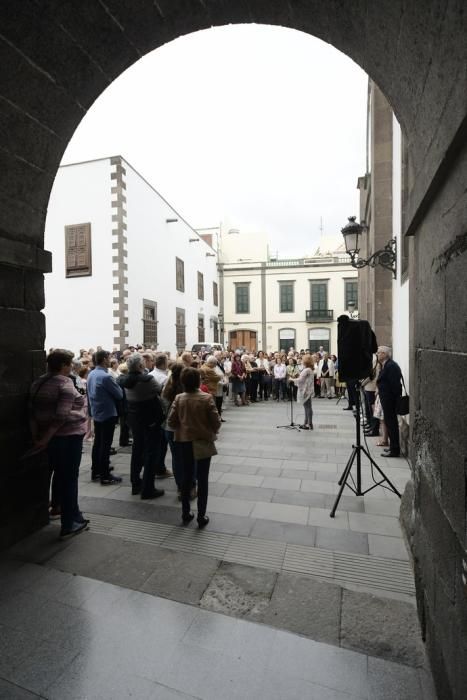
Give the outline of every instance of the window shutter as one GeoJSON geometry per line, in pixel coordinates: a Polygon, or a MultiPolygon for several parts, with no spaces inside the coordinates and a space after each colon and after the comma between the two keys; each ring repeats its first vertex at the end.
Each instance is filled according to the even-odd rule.
{"type": "Polygon", "coordinates": [[[66,267],[66,277],[87,276],[92,275],[91,260],[91,223],[73,225],[65,226],[65,245],[66,267]]]}

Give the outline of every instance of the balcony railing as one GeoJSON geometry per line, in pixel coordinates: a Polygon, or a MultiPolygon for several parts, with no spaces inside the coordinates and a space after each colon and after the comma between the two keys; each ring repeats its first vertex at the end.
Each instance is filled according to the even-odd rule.
{"type": "Polygon", "coordinates": [[[293,259],[291,258],[268,260],[265,264],[267,268],[282,267],[305,266],[341,265],[351,265],[349,255],[345,255],[329,256],[316,256],[308,258],[293,259]]]}
{"type": "Polygon", "coordinates": [[[312,309],[310,310],[306,310],[306,321],[309,323],[320,322],[324,322],[322,321],[328,322],[333,320],[333,310],[329,309],[312,309]]]}

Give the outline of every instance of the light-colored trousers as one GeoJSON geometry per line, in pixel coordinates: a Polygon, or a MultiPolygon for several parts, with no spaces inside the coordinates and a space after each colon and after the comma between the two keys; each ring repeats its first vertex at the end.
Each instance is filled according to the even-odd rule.
{"type": "Polygon", "coordinates": [[[328,377],[322,377],[320,381],[321,381],[321,396],[330,396],[335,397],[334,378],[328,377]]]}

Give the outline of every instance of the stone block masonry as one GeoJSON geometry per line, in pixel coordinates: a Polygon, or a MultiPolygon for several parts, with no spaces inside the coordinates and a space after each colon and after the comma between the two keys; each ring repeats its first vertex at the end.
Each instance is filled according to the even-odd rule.
{"type": "MultiPolygon", "coordinates": [[[[461,567],[466,548],[465,511],[460,484],[466,475],[465,421],[459,431],[459,417],[453,398],[465,395],[466,297],[461,281],[466,279],[467,254],[460,246],[455,257],[445,255],[467,230],[465,183],[467,179],[465,69],[467,62],[467,14],[462,2],[441,3],[437,0],[365,3],[336,3],[251,0],[159,1],[134,4],[120,0],[74,3],[49,2],[39,10],[36,2],[28,1],[1,3],[0,141],[4,174],[0,184],[0,233],[6,239],[41,247],[50,187],[67,144],[89,106],[119,74],[146,53],[188,32],[231,23],[253,22],[291,27],[314,35],[346,53],[369,73],[395,111],[409,146],[410,190],[407,205],[407,230],[415,237],[411,299],[414,328],[413,358],[417,349],[422,366],[434,350],[440,357],[434,373],[411,387],[414,407],[412,462],[414,466],[412,513],[409,530],[414,560],[420,609],[441,700],[461,700],[466,696],[466,597],[461,582],[461,567]],[[424,388],[424,382],[443,387],[444,405],[435,391],[436,405],[445,418],[441,426],[424,388]],[[425,439],[431,427],[453,447],[454,464],[448,463],[450,455],[425,439]],[[453,555],[448,563],[441,548],[453,555]],[[428,523],[428,513],[436,522],[428,523]],[[440,267],[440,254],[446,263],[440,267]]],[[[11,402],[14,424],[0,426],[0,547],[43,521],[46,510],[38,465],[22,466],[17,455],[27,445],[25,380],[20,376],[16,388],[9,386],[7,396],[0,385],[0,402],[11,402]]],[[[26,278],[34,292],[22,295],[20,282],[4,285],[0,301],[2,336],[0,340],[0,368],[6,351],[27,351],[31,381],[41,371],[35,354],[43,352],[42,296],[37,279],[44,269],[37,264],[35,280],[26,278]]],[[[116,340],[125,341],[124,301],[119,301],[116,340]]],[[[27,264],[10,262],[8,266],[25,271],[27,264]]]]}
{"type": "Polygon", "coordinates": [[[121,157],[112,157],[111,162],[112,225],[112,248],[114,253],[112,257],[114,285],[113,284],[114,294],[113,300],[114,304],[114,336],[113,343],[120,348],[126,344],[128,336],[128,319],[127,315],[128,307],[127,303],[128,297],[128,278],[124,275],[128,268],[126,261],[127,256],[126,219],[126,198],[124,194],[126,187],[125,179],[126,171],[121,157]]]}

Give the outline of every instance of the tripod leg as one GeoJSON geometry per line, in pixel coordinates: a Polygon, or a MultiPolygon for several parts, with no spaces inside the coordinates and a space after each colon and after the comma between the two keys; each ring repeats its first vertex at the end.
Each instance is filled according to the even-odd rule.
{"type": "Polygon", "coordinates": [[[332,509],[330,513],[330,517],[335,517],[335,513],[337,509],[343,491],[346,485],[353,463],[358,451],[358,448],[354,446],[350,457],[347,463],[343,473],[339,481],[340,488],[335,501],[332,509]]]}
{"type": "Polygon", "coordinates": [[[352,452],[340,477],[338,483],[339,486],[347,479],[348,473],[350,470],[356,455],[358,448],[355,446],[353,446],[352,452]]]}
{"type": "Polygon", "coordinates": [[[401,498],[401,494],[395,486],[371,456],[366,449],[362,447],[362,450],[369,460],[372,465],[389,485],[394,492],[401,498]]]}

